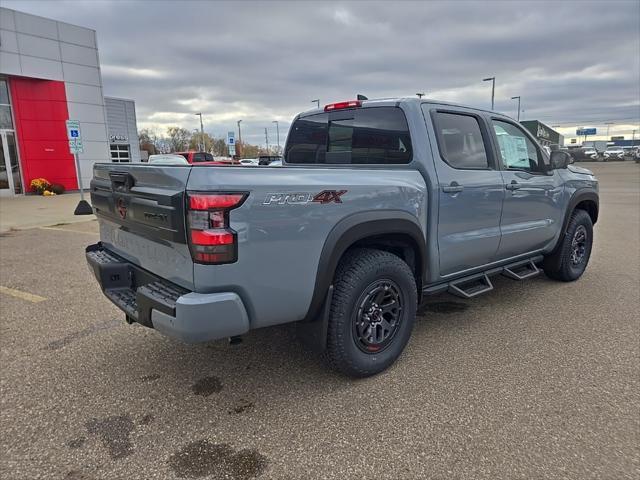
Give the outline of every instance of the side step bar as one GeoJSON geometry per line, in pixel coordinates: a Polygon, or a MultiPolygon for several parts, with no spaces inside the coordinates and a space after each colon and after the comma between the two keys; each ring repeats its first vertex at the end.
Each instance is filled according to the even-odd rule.
{"type": "Polygon", "coordinates": [[[540,271],[533,261],[529,261],[523,264],[519,264],[510,265],[504,268],[502,275],[503,275],[514,280],[524,280],[532,277],[538,275],[540,271]]]}
{"type": "Polygon", "coordinates": [[[478,273],[470,275],[447,282],[428,286],[422,290],[424,295],[432,295],[444,292],[448,292],[452,294],[466,299],[473,298],[477,296],[490,291],[494,288],[489,276],[501,274],[514,280],[521,281],[538,275],[541,272],[535,264],[543,260],[543,256],[541,255],[535,257],[508,264],[504,266],[497,267],[478,273]]]}
{"type": "Polygon", "coordinates": [[[490,291],[494,288],[487,274],[486,273],[472,277],[468,277],[449,283],[448,289],[449,293],[456,295],[460,297],[469,299],[490,291]]]}

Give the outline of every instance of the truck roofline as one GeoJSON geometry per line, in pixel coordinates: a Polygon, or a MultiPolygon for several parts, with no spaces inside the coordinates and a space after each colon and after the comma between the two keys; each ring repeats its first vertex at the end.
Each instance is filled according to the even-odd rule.
{"type": "MultiPolygon", "coordinates": [[[[362,108],[385,106],[398,106],[405,103],[430,104],[448,106],[467,109],[471,110],[509,118],[515,120],[509,115],[499,112],[454,102],[432,99],[408,97],[381,97],[362,101],[362,108]]],[[[299,113],[294,119],[304,117],[315,114],[324,112],[324,105],[323,107],[310,109],[299,113]]]]}

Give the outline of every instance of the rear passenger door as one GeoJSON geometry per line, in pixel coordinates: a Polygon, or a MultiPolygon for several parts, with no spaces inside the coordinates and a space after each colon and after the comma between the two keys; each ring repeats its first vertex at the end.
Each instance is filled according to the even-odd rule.
{"type": "Polygon", "coordinates": [[[549,160],[537,143],[516,123],[500,118],[492,118],[493,139],[496,143],[504,181],[505,195],[501,225],[502,238],[497,255],[498,259],[504,259],[541,249],[553,241],[563,219],[564,212],[562,198],[564,191],[563,182],[558,171],[550,169],[549,160]]]}
{"type": "Polygon", "coordinates": [[[481,117],[471,111],[452,109],[429,109],[429,105],[423,104],[424,116],[431,115],[437,141],[437,151],[433,156],[437,175],[439,204],[438,239],[440,274],[445,276],[484,265],[493,261],[500,242],[500,222],[502,203],[505,195],[502,176],[496,165],[487,125],[481,117]]]}

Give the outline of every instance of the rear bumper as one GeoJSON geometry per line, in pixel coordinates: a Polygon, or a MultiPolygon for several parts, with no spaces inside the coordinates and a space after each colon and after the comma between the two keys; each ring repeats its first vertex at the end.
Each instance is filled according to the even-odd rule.
{"type": "Polygon", "coordinates": [[[249,330],[249,320],[241,299],[237,294],[230,292],[204,294],[191,292],[152,274],[108,250],[99,243],[86,247],[86,258],[105,295],[126,314],[128,319],[157,330],[165,335],[191,343],[203,342],[243,334],[249,330]]]}

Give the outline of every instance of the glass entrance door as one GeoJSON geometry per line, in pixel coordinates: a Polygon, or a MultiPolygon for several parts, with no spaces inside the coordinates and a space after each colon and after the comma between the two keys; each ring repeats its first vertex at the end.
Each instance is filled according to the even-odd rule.
{"type": "Polygon", "coordinates": [[[8,195],[19,194],[23,192],[20,171],[15,133],[14,131],[6,130],[0,130],[0,195],[8,195]]]}

